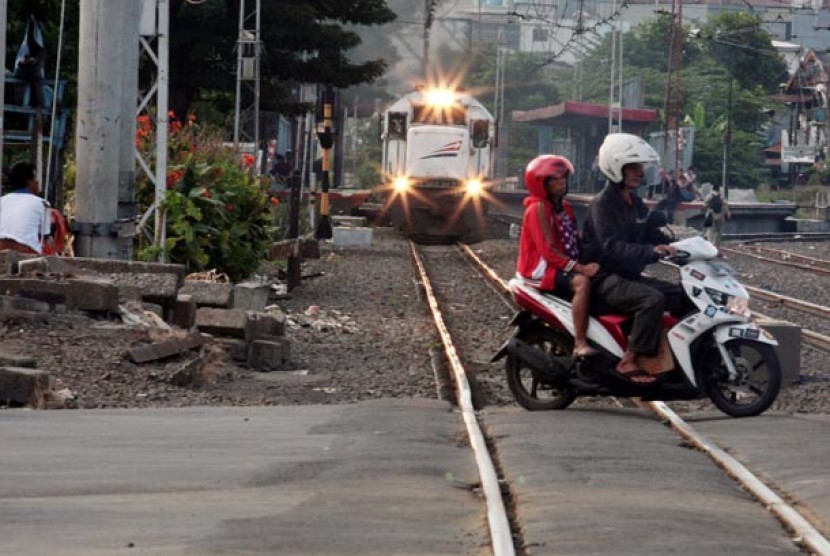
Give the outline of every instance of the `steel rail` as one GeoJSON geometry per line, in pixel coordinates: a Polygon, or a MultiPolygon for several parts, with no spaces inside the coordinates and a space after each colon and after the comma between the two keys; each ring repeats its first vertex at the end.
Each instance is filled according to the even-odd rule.
{"type": "MultiPolygon", "coordinates": [[[[664,420],[681,436],[707,455],[719,467],[736,482],[753,495],[786,529],[794,534],[793,541],[819,555],[830,555],[830,542],[802,515],[762,482],[755,474],[741,463],[729,455],[721,448],[696,431],[664,403],[659,401],[645,402],[635,398],[634,402],[641,407],[647,408],[664,420]]],[[[506,283],[466,245],[461,245],[462,251],[468,256],[475,266],[481,269],[484,276],[506,292],[509,291],[506,283]]],[[[830,348],[830,338],[803,329],[805,336],[816,336],[830,348]]]]}
{"type": "Polygon", "coordinates": [[[458,391],[458,402],[477,464],[487,507],[488,522],[494,556],[515,556],[515,550],[508,518],[497,474],[475,411],[472,402],[471,388],[463,366],[443,317],[424,265],[414,243],[410,241],[411,252],[422,282],[425,294],[455,379],[458,391]]]}
{"type": "Polygon", "coordinates": [[[794,253],[784,250],[754,245],[750,245],[744,244],[743,248],[762,254],[766,253],[778,257],[783,260],[789,261],[800,262],[810,267],[826,270],[830,269],[830,261],[797,253],[794,253]]]}
{"type": "Polygon", "coordinates": [[[759,260],[793,267],[824,275],[830,275],[830,269],[818,268],[816,267],[783,260],[776,258],[775,259],[756,254],[734,249],[735,248],[719,247],[720,251],[730,253],[734,255],[750,257],[759,260]]]}
{"type": "Polygon", "coordinates": [[[707,455],[734,480],[748,491],[794,535],[793,541],[809,549],[813,554],[830,555],[830,542],[803,516],[767,486],[750,470],[704,436],[698,433],[663,402],[646,402],[645,405],[668,422],[677,433],[707,455]]]}

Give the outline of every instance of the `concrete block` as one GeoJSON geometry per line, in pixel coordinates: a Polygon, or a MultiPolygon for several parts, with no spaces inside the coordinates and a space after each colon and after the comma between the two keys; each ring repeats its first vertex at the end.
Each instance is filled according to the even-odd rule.
{"type": "Polygon", "coordinates": [[[0,367],[0,404],[10,404],[23,405],[35,408],[45,408],[47,393],[52,389],[52,379],[47,372],[35,369],[18,367],[0,367]]]}
{"type": "Polygon", "coordinates": [[[234,285],[232,300],[234,309],[241,309],[251,311],[262,311],[267,305],[270,292],[270,284],[259,282],[244,282],[234,285]]]}
{"type": "Polygon", "coordinates": [[[349,227],[367,227],[367,222],[366,217],[362,216],[355,216],[337,215],[333,215],[332,218],[332,222],[334,226],[349,227]]]}
{"type": "Polygon", "coordinates": [[[196,324],[196,317],[197,307],[195,302],[190,295],[184,294],[179,294],[173,306],[170,319],[170,323],[175,326],[185,329],[190,329],[196,324]]]}
{"type": "Polygon", "coordinates": [[[228,308],[232,307],[233,285],[229,283],[223,283],[198,280],[187,280],[178,293],[181,294],[190,295],[198,307],[211,307],[228,308]]]}
{"type": "Polygon", "coordinates": [[[369,246],[372,244],[373,234],[372,228],[364,227],[347,228],[345,227],[333,227],[333,245],[337,247],[364,246],[369,246]]]}
{"type": "Polygon", "coordinates": [[[757,319],[757,324],[768,331],[775,337],[779,344],[776,349],[783,375],[783,384],[787,385],[797,382],[800,377],[800,360],[802,340],[801,327],[791,322],[769,319],[757,319]]]}
{"type": "Polygon", "coordinates": [[[247,312],[242,310],[205,307],[197,308],[196,317],[196,325],[199,330],[205,332],[219,336],[238,338],[244,339],[247,323],[247,312]]]}
{"type": "Polygon", "coordinates": [[[288,340],[284,338],[278,341],[255,340],[249,344],[247,364],[251,368],[260,371],[273,371],[286,369],[290,358],[290,344],[288,340]]]}
{"type": "Polygon", "coordinates": [[[285,336],[285,317],[284,313],[268,312],[270,313],[253,312],[251,311],[247,313],[247,318],[245,332],[245,340],[249,342],[259,339],[265,336],[285,336]]]}

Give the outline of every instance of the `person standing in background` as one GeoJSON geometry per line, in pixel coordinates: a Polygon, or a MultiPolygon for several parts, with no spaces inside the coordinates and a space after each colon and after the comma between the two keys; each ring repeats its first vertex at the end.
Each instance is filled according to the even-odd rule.
{"type": "Polygon", "coordinates": [[[711,192],[704,200],[704,208],[705,212],[704,221],[710,225],[705,227],[705,235],[706,239],[717,247],[719,247],[722,236],[722,231],[725,219],[730,219],[730,214],[727,201],[723,198],[720,192],[720,186],[716,184],[713,187],[711,192]]]}

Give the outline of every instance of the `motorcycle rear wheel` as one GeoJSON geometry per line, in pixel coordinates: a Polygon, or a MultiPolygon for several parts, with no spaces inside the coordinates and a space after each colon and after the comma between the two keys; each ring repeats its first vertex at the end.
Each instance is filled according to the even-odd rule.
{"type": "MultiPolygon", "coordinates": [[[[506,363],[506,370],[508,386],[520,406],[530,411],[551,410],[559,410],[567,408],[577,397],[576,393],[572,388],[559,386],[550,382],[542,380],[538,377],[518,359],[508,355],[506,363]]],[[[570,354],[573,348],[573,339],[564,334],[548,328],[540,328],[530,332],[523,340],[549,354],[559,356],[564,356],[570,354]]]]}
{"type": "Polygon", "coordinates": [[[730,381],[727,368],[716,350],[712,363],[713,372],[709,373],[707,386],[710,399],[718,409],[733,417],[745,417],[758,415],[767,409],[775,400],[781,388],[782,376],[780,364],[774,347],[770,345],[741,339],[729,341],[725,346],[738,373],[735,380],[730,381]]]}

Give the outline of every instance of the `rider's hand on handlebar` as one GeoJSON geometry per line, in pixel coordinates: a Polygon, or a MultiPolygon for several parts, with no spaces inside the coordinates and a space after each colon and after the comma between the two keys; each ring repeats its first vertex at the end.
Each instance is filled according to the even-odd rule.
{"type": "Polygon", "coordinates": [[[676,255],[677,251],[676,248],[670,245],[655,245],[653,250],[658,256],[662,258],[676,255]]]}
{"type": "Polygon", "coordinates": [[[594,262],[595,263],[581,264],[577,265],[577,272],[586,276],[591,277],[595,276],[598,272],[600,268],[599,264],[594,262]]]}

